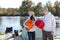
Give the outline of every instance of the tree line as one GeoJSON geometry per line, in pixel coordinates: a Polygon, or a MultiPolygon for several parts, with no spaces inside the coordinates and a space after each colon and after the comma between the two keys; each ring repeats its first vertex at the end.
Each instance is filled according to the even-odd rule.
{"type": "MultiPolygon", "coordinates": [[[[28,15],[27,12],[30,11],[34,11],[36,16],[41,16],[38,14],[41,14],[41,8],[43,7],[41,2],[40,1],[37,5],[33,5],[35,4],[31,1],[23,1],[22,4],[19,9],[19,12],[21,16],[27,16],[28,15]]],[[[51,2],[52,1],[49,1],[45,4],[47,5],[43,5],[48,8],[51,13],[52,11],[52,15],[53,14],[56,16],[60,16],[60,2],[56,1],[53,6],[51,2]]]]}
{"type": "MultiPolygon", "coordinates": [[[[25,1],[22,1],[22,3],[20,7],[19,6],[18,11],[16,8],[15,12],[13,9],[13,12],[11,8],[11,10],[6,10],[9,12],[7,13],[2,14],[4,17],[4,15],[9,16],[28,16],[28,11],[34,11],[36,16],[40,16],[41,14],[41,9],[43,6],[42,7],[42,2],[40,2],[36,5],[31,1],[27,1],[29,0],[25,1]]],[[[53,6],[51,2],[52,1],[48,1],[47,3],[46,1],[46,5],[43,5],[48,8],[51,13],[52,11],[52,15],[53,14],[56,16],[60,16],[60,2],[58,1],[55,2],[53,6]]]]}

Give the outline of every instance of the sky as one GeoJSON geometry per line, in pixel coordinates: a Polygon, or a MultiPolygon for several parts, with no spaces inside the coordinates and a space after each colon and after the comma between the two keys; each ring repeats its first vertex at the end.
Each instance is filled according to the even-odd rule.
{"type": "MultiPolygon", "coordinates": [[[[5,8],[19,8],[19,6],[21,6],[23,0],[0,0],[0,7],[5,8]]],[[[46,2],[49,0],[32,0],[33,3],[35,3],[35,6],[38,2],[42,2],[43,5],[47,3],[46,2]]],[[[57,0],[51,0],[50,0],[52,4],[57,0]]],[[[58,0],[59,2],[60,0],[58,0]]]]}

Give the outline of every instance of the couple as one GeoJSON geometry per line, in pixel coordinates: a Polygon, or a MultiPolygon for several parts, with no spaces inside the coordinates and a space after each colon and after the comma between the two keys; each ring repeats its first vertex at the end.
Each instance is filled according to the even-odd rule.
{"type": "MultiPolygon", "coordinates": [[[[41,14],[43,15],[41,19],[42,19],[45,24],[44,28],[42,30],[43,40],[47,40],[48,37],[49,40],[53,40],[53,36],[55,32],[56,24],[55,17],[50,13],[52,12],[49,12],[47,7],[43,7],[42,9],[42,13],[41,14]]],[[[35,32],[36,28],[35,25],[36,19],[33,11],[29,11],[28,13],[29,15],[28,19],[24,22],[24,25],[27,29],[27,26],[25,24],[28,20],[33,20],[34,27],[32,29],[28,30],[28,36],[29,40],[35,40],[35,32]]]]}

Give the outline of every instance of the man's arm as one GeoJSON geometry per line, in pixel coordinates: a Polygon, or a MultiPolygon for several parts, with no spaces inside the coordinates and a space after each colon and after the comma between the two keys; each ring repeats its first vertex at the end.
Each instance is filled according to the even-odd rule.
{"type": "Polygon", "coordinates": [[[51,18],[53,19],[52,22],[52,31],[55,35],[56,27],[56,21],[55,17],[51,18]]]}

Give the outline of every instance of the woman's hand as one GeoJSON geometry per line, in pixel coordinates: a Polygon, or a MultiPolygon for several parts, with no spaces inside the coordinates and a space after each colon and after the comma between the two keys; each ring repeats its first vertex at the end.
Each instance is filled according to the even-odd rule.
{"type": "Polygon", "coordinates": [[[31,29],[25,28],[26,30],[30,30],[31,29]]]}

